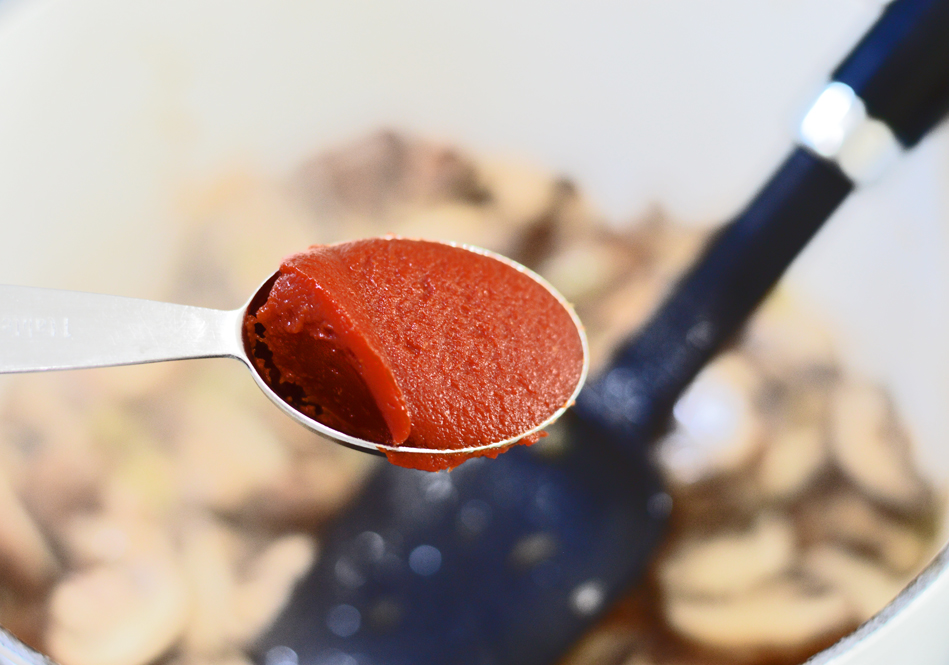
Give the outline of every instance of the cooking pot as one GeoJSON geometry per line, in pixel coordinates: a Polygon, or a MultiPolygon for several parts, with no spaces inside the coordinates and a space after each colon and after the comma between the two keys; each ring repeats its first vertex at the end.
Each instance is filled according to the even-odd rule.
{"type": "MultiPolygon", "coordinates": [[[[382,126],[454,140],[475,150],[523,156],[572,177],[617,225],[658,205],[672,217],[695,225],[711,225],[732,215],[783,157],[803,113],[824,84],[827,73],[877,15],[879,3],[850,1],[775,3],[728,0],[725,4],[496,1],[460,6],[426,0],[390,4],[184,0],[132,4],[108,0],[0,0],[0,216],[5,239],[0,248],[0,282],[157,298],[174,269],[171,249],[187,231],[179,203],[195,185],[239,167],[273,179],[286,177],[307,155],[382,126]]],[[[949,275],[947,271],[947,138],[945,128],[893,165],[886,177],[852,197],[793,266],[787,282],[833,323],[846,363],[886,382],[914,439],[918,465],[939,489],[949,480],[949,371],[949,275]]],[[[949,648],[942,626],[949,610],[949,556],[945,551],[878,617],[815,659],[832,663],[945,662],[949,648]]]]}

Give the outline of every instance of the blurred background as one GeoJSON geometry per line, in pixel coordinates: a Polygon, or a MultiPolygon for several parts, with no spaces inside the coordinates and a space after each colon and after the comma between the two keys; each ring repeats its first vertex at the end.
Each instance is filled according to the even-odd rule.
{"type": "MultiPolygon", "coordinates": [[[[457,234],[488,219],[503,222],[490,241],[529,253],[517,205],[505,209],[504,181],[561,193],[554,221],[566,228],[558,252],[575,240],[596,258],[626,251],[644,266],[642,311],[620,323],[628,328],[680,267],[705,231],[736,214],[792,146],[797,125],[832,70],[885,4],[864,0],[587,1],[487,0],[477,3],[272,0],[168,0],[152,3],[111,0],[0,0],[0,282],[84,290],[234,309],[287,251],[349,235],[422,228],[419,203],[395,191],[392,215],[368,222],[363,210],[347,211],[315,177],[318,205],[309,209],[286,193],[307,174],[385,163],[389,151],[410,155],[405,182],[441,174],[432,164],[463,166],[458,173],[495,187],[482,208],[454,192],[435,203],[450,205],[457,234]]],[[[372,464],[351,451],[313,447],[260,408],[250,379],[213,363],[207,375],[187,370],[110,370],[85,379],[43,377],[25,385],[3,380],[2,441],[15,442],[10,484],[39,525],[39,549],[49,539],[51,568],[37,571],[43,593],[103,556],[87,548],[74,509],[128,535],[128,512],[172,528],[187,561],[208,561],[225,550],[248,571],[285,568],[290,576],[240,578],[249,604],[260,600],[247,589],[281,589],[266,605],[272,611],[315,557],[316,541],[295,539],[299,527],[321,526],[356,493],[372,464]],[[22,424],[60,436],[75,429],[86,437],[37,477],[22,424]],[[119,453],[91,471],[66,511],[46,510],[41,492],[104,449],[119,453]],[[300,490],[286,480],[295,463],[308,474],[300,490]],[[200,470],[219,466],[218,484],[199,485],[200,470]],[[60,423],[44,420],[45,402],[68,414],[60,423]],[[152,483],[155,470],[174,487],[152,483]],[[245,379],[252,396],[235,386],[245,379]]],[[[875,184],[851,197],[791,270],[788,288],[815,313],[791,320],[821,321],[834,335],[833,354],[818,342],[818,363],[834,380],[819,387],[820,403],[854,375],[887,387],[897,408],[886,417],[875,387],[853,398],[902,442],[912,439],[915,464],[936,489],[920,484],[908,505],[891,505],[876,495],[858,497],[913,537],[915,556],[900,575],[926,559],[921,533],[931,536],[942,518],[916,500],[941,496],[948,476],[949,390],[949,130],[943,127],[875,184]]],[[[759,382],[747,380],[749,360],[732,357],[726,374],[747,403],[760,406],[759,382]]],[[[752,534],[786,543],[788,528],[741,513],[752,534]]],[[[615,287],[585,297],[592,320],[608,321],[615,287]]],[[[24,613],[20,605],[0,594],[0,624],[24,613]]],[[[83,606],[82,585],[53,607],[83,606]]],[[[756,447],[741,463],[746,472],[765,455],[756,447]]],[[[78,657],[64,665],[112,664],[78,657]]],[[[88,643],[101,626],[77,631],[88,643]]]]}

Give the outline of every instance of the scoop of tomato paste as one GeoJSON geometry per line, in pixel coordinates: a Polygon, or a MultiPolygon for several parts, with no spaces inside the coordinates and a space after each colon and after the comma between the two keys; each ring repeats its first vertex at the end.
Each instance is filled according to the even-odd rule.
{"type": "MultiPolygon", "coordinates": [[[[313,248],[285,259],[264,304],[246,314],[244,335],[251,357],[272,388],[295,408],[334,429],[378,444],[436,450],[438,455],[387,450],[390,461],[404,466],[434,470],[456,466],[472,455],[450,451],[509,440],[538,427],[568,403],[579,383],[585,363],[581,333],[567,309],[545,286],[512,265],[477,252],[443,243],[395,238],[378,238],[313,248]]],[[[477,452],[496,456],[498,448],[477,452]]],[[[536,433],[520,442],[537,441],[536,433]]]]}

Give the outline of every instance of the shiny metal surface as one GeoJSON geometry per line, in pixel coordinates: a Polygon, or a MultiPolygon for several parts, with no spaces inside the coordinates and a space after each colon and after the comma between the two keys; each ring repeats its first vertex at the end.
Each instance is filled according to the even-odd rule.
{"type": "Polygon", "coordinates": [[[54,661],[31,649],[0,627],[0,665],[54,665],[54,661]]]}
{"type": "MultiPolygon", "coordinates": [[[[91,368],[201,358],[228,357],[238,359],[249,369],[258,386],[272,402],[288,416],[308,429],[347,446],[378,454],[387,450],[419,454],[445,454],[443,450],[388,445],[367,441],[332,429],[300,412],[281,398],[260,374],[245,350],[241,331],[245,313],[256,299],[268,293],[275,275],[271,275],[259,285],[254,294],[241,308],[232,311],[218,310],[116,296],[19,286],[0,286],[0,374],[91,368]]],[[[552,294],[569,313],[580,337],[584,355],[582,371],[573,393],[564,405],[536,427],[507,439],[481,446],[452,449],[452,454],[465,454],[509,446],[553,423],[573,404],[585,382],[589,365],[588,343],[581,323],[571,305],[546,280],[527,268],[503,256],[477,247],[458,245],[470,251],[494,258],[531,277],[552,294]]]]}
{"type": "Polygon", "coordinates": [[[944,656],[947,646],[945,623],[949,610],[949,548],[943,548],[926,568],[883,610],[853,633],[808,661],[809,665],[887,665],[906,662],[935,665],[946,662],[944,656]]]}
{"type": "Polygon", "coordinates": [[[802,145],[818,155],[836,163],[855,184],[867,184],[879,178],[890,164],[901,154],[902,149],[894,134],[886,124],[868,115],[863,101],[848,85],[834,81],[827,85],[806,114],[800,126],[799,139],[802,145]]]}
{"type": "Polygon", "coordinates": [[[244,355],[239,332],[244,309],[230,312],[114,296],[18,286],[0,286],[0,373],[29,372],[136,364],[161,361],[224,356],[240,358],[244,355]]]}

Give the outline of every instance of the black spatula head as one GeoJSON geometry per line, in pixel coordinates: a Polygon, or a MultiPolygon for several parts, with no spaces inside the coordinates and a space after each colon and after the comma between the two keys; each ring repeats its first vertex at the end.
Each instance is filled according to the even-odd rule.
{"type": "Polygon", "coordinates": [[[471,460],[450,473],[430,474],[386,465],[374,476],[361,496],[326,534],[319,563],[299,585],[281,618],[258,647],[258,659],[271,665],[299,663],[309,665],[544,665],[557,659],[612,599],[623,592],[641,573],[661,533],[670,504],[649,464],[632,462],[575,421],[558,423],[549,443],[512,450],[495,460],[471,460]]]}

